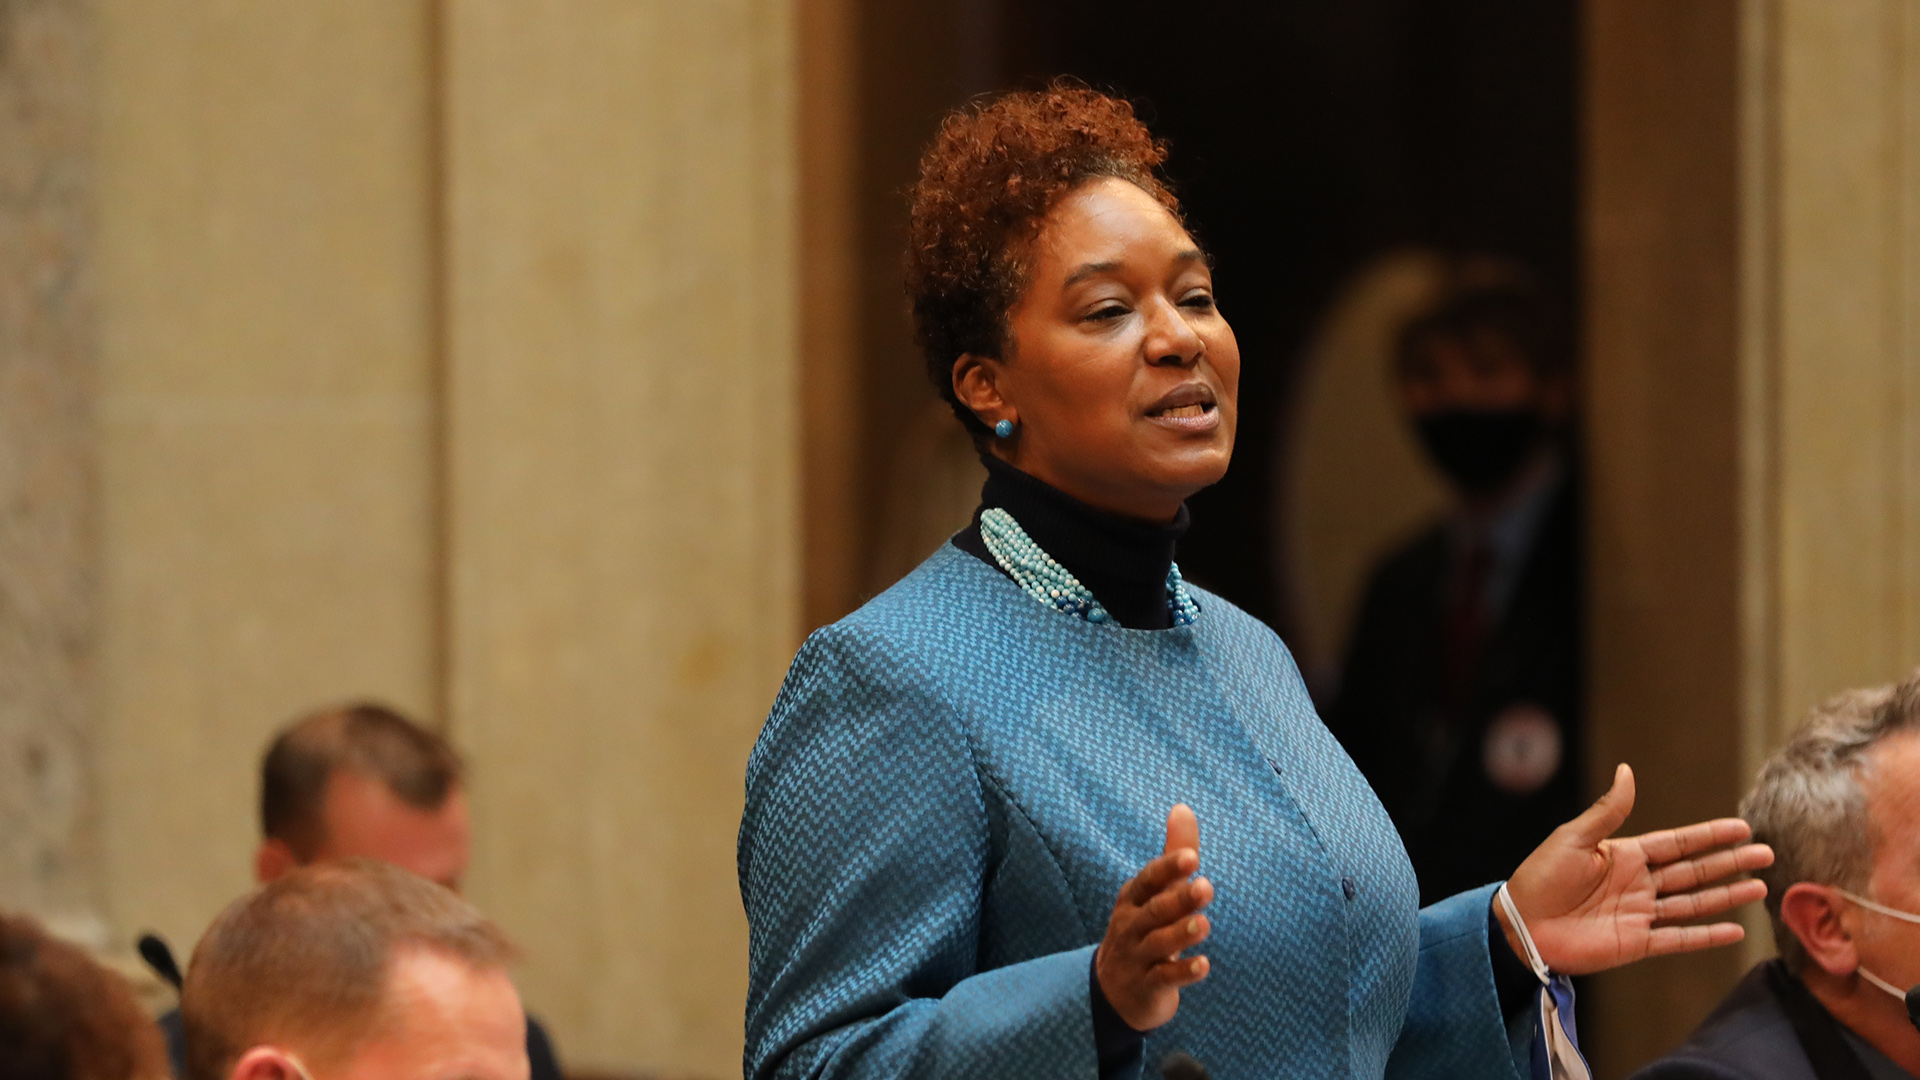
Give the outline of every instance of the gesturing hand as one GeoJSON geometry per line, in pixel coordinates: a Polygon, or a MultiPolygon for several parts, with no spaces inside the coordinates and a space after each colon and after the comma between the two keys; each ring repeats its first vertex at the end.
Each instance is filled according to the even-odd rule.
{"type": "MultiPolygon", "coordinates": [[[[1508,890],[1546,965],[1558,974],[1586,974],[1620,966],[1643,958],[1731,944],[1743,939],[1744,928],[1728,921],[1701,926],[1655,925],[1716,915],[1765,897],[1766,885],[1754,879],[1713,885],[1730,875],[1771,865],[1774,853],[1767,845],[1746,843],[1752,830],[1738,818],[1721,819],[1624,839],[1608,839],[1624,823],[1633,806],[1636,786],[1629,766],[1619,765],[1612,788],[1581,816],[1561,826],[1526,859],[1508,882],[1508,890]]],[[[1496,913],[1517,956],[1525,957],[1505,912],[1496,903],[1496,913]]]]}
{"type": "Polygon", "coordinates": [[[1213,898],[1212,885],[1204,878],[1193,878],[1199,866],[1199,831],[1195,813],[1183,803],[1169,812],[1164,854],[1149,863],[1122,888],[1095,958],[1096,978],[1110,1005],[1131,1028],[1143,1032],[1166,1024],[1178,1010],[1180,989],[1206,978],[1210,966],[1204,956],[1181,958],[1181,952],[1202,942],[1210,932],[1209,918],[1199,913],[1213,898]]]}

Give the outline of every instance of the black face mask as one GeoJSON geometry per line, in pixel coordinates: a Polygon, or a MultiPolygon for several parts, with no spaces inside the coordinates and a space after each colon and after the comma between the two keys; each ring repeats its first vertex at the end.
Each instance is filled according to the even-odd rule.
{"type": "Polygon", "coordinates": [[[1544,428],[1539,414],[1528,408],[1495,410],[1451,409],[1419,416],[1416,423],[1418,435],[1434,463],[1467,495],[1491,495],[1512,480],[1540,439],[1544,428]]]}

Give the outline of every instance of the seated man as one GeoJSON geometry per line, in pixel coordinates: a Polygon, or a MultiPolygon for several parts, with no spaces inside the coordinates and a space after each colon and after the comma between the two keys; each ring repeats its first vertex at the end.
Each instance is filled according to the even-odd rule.
{"type": "MultiPolygon", "coordinates": [[[[317,712],[282,731],[269,747],[263,763],[261,783],[261,842],[255,857],[256,880],[267,884],[299,867],[326,860],[356,857],[385,861],[458,892],[470,858],[470,822],[459,757],[444,739],[380,704],[359,704],[317,712]]],[[[536,1021],[527,1018],[527,1048],[532,1080],[560,1080],[561,1074],[547,1035],[536,1021]]],[[[179,1013],[162,1017],[177,1072],[182,1068],[179,1013]]]]}
{"type": "Polygon", "coordinates": [[[233,903],[215,920],[194,951],[182,994],[187,1080],[350,1080],[405,1077],[414,1080],[528,1080],[524,1019],[519,997],[504,968],[511,950],[503,934],[454,893],[387,863],[356,859],[296,869],[233,903]]]}
{"type": "Polygon", "coordinates": [[[123,978],[94,962],[83,950],[52,938],[30,919],[0,915],[0,1080],[164,1080],[167,1064],[160,1039],[123,978]]]}
{"type": "Polygon", "coordinates": [[[1635,1080],[1912,1080],[1920,1075],[1920,1034],[1910,1021],[1903,995],[1920,977],[1920,886],[1920,678],[1920,673],[1898,686],[1851,692],[1824,704],[1764,767],[1741,808],[1758,841],[1772,845],[1776,862],[1758,875],[1768,884],[1767,904],[1780,956],[1755,968],[1682,1047],[1636,1074],[1635,1080]]]}

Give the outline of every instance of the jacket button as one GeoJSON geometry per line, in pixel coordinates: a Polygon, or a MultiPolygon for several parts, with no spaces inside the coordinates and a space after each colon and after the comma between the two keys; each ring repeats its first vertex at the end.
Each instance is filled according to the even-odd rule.
{"type": "Polygon", "coordinates": [[[1357,893],[1357,886],[1354,880],[1350,877],[1343,877],[1341,880],[1341,887],[1346,900],[1351,901],[1354,899],[1357,893]]]}

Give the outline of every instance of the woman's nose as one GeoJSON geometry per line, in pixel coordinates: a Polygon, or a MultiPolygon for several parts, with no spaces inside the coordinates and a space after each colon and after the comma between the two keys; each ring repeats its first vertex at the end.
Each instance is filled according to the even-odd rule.
{"type": "Polygon", "coordinates": [[[1192,366],[1198,362],[1204,351],[1204,342],[1187,320],[1181,310],[1170,301],[1162,300],[1150,309],[1148,332],[1144,345],[1149,364],[1166,366],[1192,366]]]}

